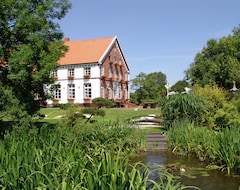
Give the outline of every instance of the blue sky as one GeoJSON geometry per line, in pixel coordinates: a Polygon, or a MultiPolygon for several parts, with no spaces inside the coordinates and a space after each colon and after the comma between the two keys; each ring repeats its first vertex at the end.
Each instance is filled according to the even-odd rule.
{"type": "Polygon", "coordinates": [[[72,6],[65,18],[59,22],[65,37],[69,37],[72,40],[78,40],[105,37],[117,36],[118,39],[130,69],[130,79],[134,78],[141,72],[148,74],[152,72],[161,72],[165,74],[167,78],[167,82],[172,85],[178,81],[184,79],[184,72],[194,60],[196,53],[202,50],[208,40],[213,38],[216,39],[232,34],[233,27],[238,27],[240,23],[240,14],[239,10],[240,4],[240,0],[143,0],[71,0],[72,6]]]}

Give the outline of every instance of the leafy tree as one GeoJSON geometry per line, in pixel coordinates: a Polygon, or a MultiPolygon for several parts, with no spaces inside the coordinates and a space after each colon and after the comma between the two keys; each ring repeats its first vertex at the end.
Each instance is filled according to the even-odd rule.
{"type": "Polygon", "coordinates": [[[22,117],[26,114],[23,109],[19,101],[14,95],[12,91],[9,87],[7,88],[4,87],[0,81],[0,117],[0,122],[6,120],[12,120],[19,119],[22,117]]]}
{"type": "Polygon", "coordinates": [[[157,100],[160,96],[161,92],[165,90],[164,84],[165,86],[166,82],[166,75],[160,72],[156,72],[148,74],[147,74],[141,72],[137,77],[132,80],[132,84],[131,86],[132,90],[135,90],[134,94],[134,98],[137,103],[140,104],[145,99],[150,99],[157,100]]]}
{"type": "Polygon", "coordinates": [[[233,29],[233,34],[226,37],[223,37],[218,40],[212,39],[207,42],[207,46],[203,48],[201,52],[197,53],[193,62],[188,70],[186,70],[186,75],[187,79],[189,79],[191,83],[196,84],[203,86],[207,84],[212,84],[216,83],[217,85],[226,89],[230,89],[232,86],[232,82],[236,80],[236,83],[240,83],[240,53],[239,49],[240,45],[240,27],[233,29]]]}
{"type": "Polygon", "coordinates": [[[171,88],[172,91],[179,92],[180,93],[185,91],[185,87],[189,87],[189,83],[185,80],[180,80],[176,82],[171,88]]]}
{"type": "Polygon", "coordinates": [[[25,110],[30,114],[35,113],[39,108],[39,102],[36,98],[36,96],[43,101],[45,100],[44,84],[49,84],[53,83],[53,79],[50,77],[50,72],[57,67],[59,58],[64,55],[66,48],[63,44],[62,40],[63,34],[59,26],[56,21],[64,17],[71,6],[70,2],[67,0],[23,0],[19,1],[13,0],[0,0],[0,56],[1,60],[0,67],[0,80],[4,85],[12,88],[14,94],[24,107],[25,110]]]}

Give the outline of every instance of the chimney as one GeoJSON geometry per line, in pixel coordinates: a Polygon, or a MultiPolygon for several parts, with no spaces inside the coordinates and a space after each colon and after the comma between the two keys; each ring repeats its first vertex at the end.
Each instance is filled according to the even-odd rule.
{"type": "Polygon", "coordinates": [[[70,38],[64,38],[64,42],[66,42],[70,41],[70,38]]]}

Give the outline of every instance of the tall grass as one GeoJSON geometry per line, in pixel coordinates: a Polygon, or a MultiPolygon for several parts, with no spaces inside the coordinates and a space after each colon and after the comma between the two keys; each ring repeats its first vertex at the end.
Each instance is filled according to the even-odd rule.
{"type": "Polygon", "coordinates": [[[236,126],[231,126],[231,128],[222,129],[221,131],[215,131],[205,127],[194,127],[193,123],[186,121],[181,121],[183,122],[175,123],[173,126],[167,133],[169,146],[168,146],[172,151],[182,155],[193,155],[205,160],[212,162],[222,168],[226,168],[229,175],[232,170],[239,170],[240,162],[240,141],[239,139],[240,127],[236,126]]]}
{"type": "Polygon", "coordinates": [[[17,133],[9,133],[5,134],[4,139],[0,141],[0,188],[3,189],[60,189],[64,190],[81,189],[95,190],[96,189],[134,189],[147,189],[147,186],[151,186],[151,189],[164,189],[164,184],[171,184],[171,187],[181,186],[175,182],[172,175],[159,167],[159,179],[165,179],[157,181],[150,180],[151,172],[146,165],[139,163],[131,165],[128,161],[131,154],[131,150],[139,146],[141,135],[138,130],[124,126],[119,125],[111,126],[109,125],[92,127],[88,126],[65,127],[60,125],[54,128],[50,128],[46,125],[38,129],[37,128],[27,129],[17,133]]]}

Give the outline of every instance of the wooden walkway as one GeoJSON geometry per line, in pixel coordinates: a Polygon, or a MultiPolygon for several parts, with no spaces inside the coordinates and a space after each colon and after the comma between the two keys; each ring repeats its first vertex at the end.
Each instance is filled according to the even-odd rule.
{"type": "Polygon", "coordinates": [[[167,140],[163,133],[159,132],[150,132],[145,134],[147,134],[147,140],[146,145],[147,151],[166,151],[167,149],[167,140]]]}

